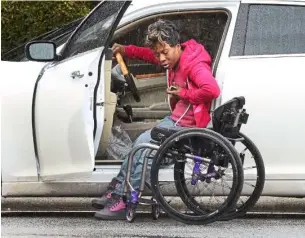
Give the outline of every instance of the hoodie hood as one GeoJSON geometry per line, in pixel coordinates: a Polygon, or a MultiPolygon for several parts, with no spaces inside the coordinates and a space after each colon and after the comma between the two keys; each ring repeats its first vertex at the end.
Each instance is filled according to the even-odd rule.
{"type": "Polygon", "coordinates": [[[181,70],[186,74],[188,74],[192,68],[192,67],[200,62],[204,63],[210,66],[212,61],[210,56],[208,52],[205,50],[204,46],[195,41],[196,40],[191,39],[181,44],[183,51],[181,55],[180,60],[179,67],[181,67],[181,70]]]}

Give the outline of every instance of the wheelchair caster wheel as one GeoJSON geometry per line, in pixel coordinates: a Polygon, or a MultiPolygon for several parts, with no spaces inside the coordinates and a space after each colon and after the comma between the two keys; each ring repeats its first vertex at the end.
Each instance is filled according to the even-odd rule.
{"type": "Polygon", "coordinates": [[[152,214],[153,220],[157,220],[159,218],[160,214],[160,206],[157,204],[153,204],[152,207],[152,214]]]}
{"type": "Polygon", "coordinates": [[[134,204],[128,204],[127,210],[126,213],[126,217],[127,221],[131,223],[135,220],[136,216],[136,205],[134,204]]]}

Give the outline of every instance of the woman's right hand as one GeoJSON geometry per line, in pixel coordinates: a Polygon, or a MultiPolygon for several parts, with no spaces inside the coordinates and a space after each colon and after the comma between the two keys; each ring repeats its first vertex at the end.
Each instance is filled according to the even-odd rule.
{"type": "Polygon", "coordinates": [[[119,45],[121,44],[114,43],[114,45],[112,47],[113,54],[114,56],[118,53],[120,53],[122,56],[123,57],[125,53],[125,50],[124,45],[119,45]]]}

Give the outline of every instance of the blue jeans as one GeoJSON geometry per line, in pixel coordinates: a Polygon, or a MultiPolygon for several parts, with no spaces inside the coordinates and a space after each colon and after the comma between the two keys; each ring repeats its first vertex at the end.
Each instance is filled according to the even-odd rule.
{"type": "MultiPolygon", "coordinates": [[[[143,167],[144,160],[144,156],[147,149],[144,149],[137,151],[134,156],[131,173],[131,185],[132,185],[134,189],[138,190],[140,186],[141,180],[141,175],[143,167]]],[[[116,178],[119,182],[119,184],[113,192],[114,193],[122,196],[123,194],[123,182],[124,182],[127,171],[127,169],[128,157],[125,157],[119,173],[116,178]]],[[[142,143],[149,143],[151,140],[151,129],[150,129],[141,134],[136,140],[134,146],[136,146],[142,143]]],[[[175,121],[173,121],[170,117],[166,117],[156,125],[166,127],[172,127],[175,125],[175,121]]],[[[151,158],[148,161],[147,171],[146,176],[147,174],[147,180],[151,179],[150,178],[150,173],[152,162],[151,158]]]]}

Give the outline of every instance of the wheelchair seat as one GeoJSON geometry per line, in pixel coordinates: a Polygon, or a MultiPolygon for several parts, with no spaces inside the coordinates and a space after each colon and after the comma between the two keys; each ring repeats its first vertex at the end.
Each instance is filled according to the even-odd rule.
{"type": "Polygon", "coordinates": [[[151,131],[151,138],[156,141],[161,142],[165,141],[165,140],[173,134],[187,128],[179,127],[167,127],[167,128],[159,126],[155,126],[151,131]]]}
{"type": "MultiPolygon", "coordinates": [[[[212,130],[226,137],[237,138],[242,124],[246,124],[249,116],[243,108],[245,104],[245,98],[242,96],[236,97],[228,101],[217,108],[213,111],[212,116],[212,124],[213,124],[212,128],[206,128],[212,130]]],[[[165,127],[157,126],[151,129],[151,136],[152,140],[159,142],[163,142],[169,137],[175,133],[182,130],[189,129],[186,127],[165,127]]]]}

